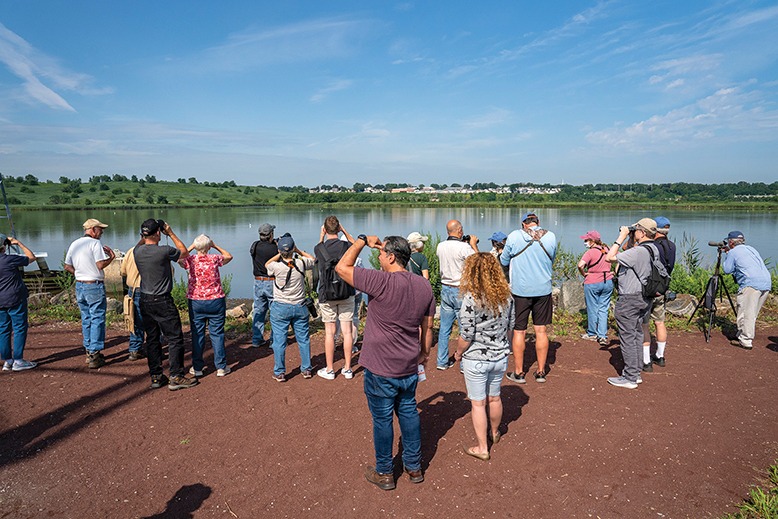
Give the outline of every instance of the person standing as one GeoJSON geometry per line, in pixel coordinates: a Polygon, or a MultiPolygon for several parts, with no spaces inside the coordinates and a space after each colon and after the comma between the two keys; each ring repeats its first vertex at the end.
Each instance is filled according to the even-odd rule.
{"type": "Polygon", "coordinates": [[[501,231],[496,231],[490,238],[492,246],[490,253],[497,259],[507,281],[510,281],[509,270],[509,266],[501,264],[499,259],[505,246],[508,237],[501,231]]]}
{"type": "Polygon", "coordinates": [[[225,344],[226,296],[222,287],[219,269],[230,262],[233,258],[229,252],[215,244],[207,235],[201,234],[194,241],[187,251],[197,250],[196,254],[187,256],[178,262],[188,272],[188,283],[187,296],[192,338],[192,367],[189,374],[199,377],[203,376],[204,364],[203,355],[205,340],[205,331],[207,325],[213,351],[217,377],[224,377],[231,371],[227,364],[225,344]],[[211,248],[216,249],[219,254],[207,254],[211,248]]]}
{"type": "Polygon", "coordinates": [[[90,369],[98,369],[106,363],[103,354],[105,335],[105,325],[107,302],[104,281],[104,269],[116,258],[114,253],[109,247],[101,245],[100,240],[107,225],[96,219],[90,218],[83,223],[84,236],[72,242],[66,254],[64,265],[64,269],[74,275],[76,279],[75,286],[77,303],[81,312],[83,343],[87,356],[87,364],[90,369]]]}
{"type": "Polygon", "coordinates": [[[182,326],[179,313],[172,298],[173,278],[171,264],[188,256],[187,248],[176,235],[169,224],[161,220],[148,219],[141,224],[141,239],[134,249],[135,262],[141,277],[141,291],[140,306],[144,329],[147,341],[147,357],[152,389],[160,388],[166,384],[170,390],[188,389],[198,384],[197,378],[186,378],[184,370],[184,346],[182,326]],[[169,365],[170,379],[164,376],[162,364],[163,355],[160,338],[162,332],[168,340],[169,365]],[[162,233],[168,236],[174,243],[175,247],[159,245],[162,233]]]}
{"type": "Polygon", "coordinates": [[[273,238],[275,226],[265,222],[259,228],[259,239],[252,244],[250,250],[253,265],[254,283],[254,303],[252,333],[252,346],[256,348],[270,344],[270,340],[265,340],[264,335],[266,317],[273,299],[273,288],[274,278],[268,274],[265,265],[269,259],[278,253],[278,248],[273,238]]]}
{"type": "Polygon", "coordinates": [[[2,371],[22,371],[35,368],[38,363],[23,359],[23,355],[28,329],[28,290],[23,280],[21,270],[35,260],[35,256],[32,251],[15,238],[9,238],[4,234],[0,234],[0,356],[3,362],[2,371]],[[6,254],[7,246],[17,246],[25,255],[6,254]]]}
{"type": "Polygon", "coordinates": [[[353,330],[352,323],[354,312],[354,301],[355,291],[353,287],[343,282],[334,269],[341,258],[353,242],[353,238],[342,226],[336,216],[332,215],[325,219],[319,243],[314,248],[315,261],[319,274],[318,297],[322,320],[325,328],[325,358],[326,366],[317,371],[318,376],[327,380],[335,380],[334,363],[335,339],[337,323],[340,322],[343,338],[344,364],[341,373],[345,379],[353,379],[353,373],[351,366],[353,342],[353,330]],[[341,231],[348,241],[344,241],[339,238],[341,231]]]}
{"type": "Polygon", "coordinates": [[[643,294],[643,288],[651,273],[651,254],[647,248],[652,248],[654,261],[659,262],[658,251],[653,243],[656,231],[656,224],[653,219],[644,218],[631,226],[621,226],[618,238],[611,246],[605,259],[610,263],[618,262],[618,296],[614,311],[615,318],[617,323],[621,350],[624,366],[622,373],[619,377],[609,377],[606,382],[617,387],[635,389],[643,381],[640,377],[641,367],[641,353],[643,334],[642,324],[645,316],[649,311],[651,303],[643,294]],[[618,251],[632,232],[636,245],[622,252],[618,251]]]}
{"type": "Polygon", "coordinates": [[[360,234],[337,265],[336,272],[346,282],[370,296],[370,305],[365,326],[360,363],[364,368],[364,389],[373,424],[373,439],[376,461],[375,466],[366,467],[365,478],[383,490],[393,490],[396,486],[393,474],[392,455],[394,435],[392,414],[397,413],[402,439],[402,458],[405,471],[413,483],[421,483],[425,479],[421,469],[421,431],[416,399],[419,365],[426,365],[432,343],[430,334],[435,311],[435,299],[429,282],[406,270],[411,253],[407,240],[399,236],[387,236],[383,242],[377,237],[360,234]],[[357,258],[366,245],[379,251],[380,271],[353,267],[357,258]]]}
{"type": "Polygon", "coordinates": [[[501,436],[499,429],[503,412],[503,407],[500,395],[503,376],[507,370],[510,347],[509,335],[515,319],[514,303],[508,282],[501,273],[501,265],[492,253],[478,253],[468,257],[465,263],[460,287],[463,295],[463,301],[460,313],[460,335],[455,357],[462,362],[468,397],[471,402],[471,417],[478,444],[474,447],[463,448],[465,453],[483,461],[490,459],[487,437],[490,425],[492,445],[498,443],[501,436]]]}
{"type": "Polygon", "coordinates": [[[410,233],[407,239],[412,251],[408,266],[408,270],[429,280],[429,263],[427,258],[422,252],[426,242],[430,238],[415,231],[410,233]]]}
{"type": "Polygon", "coordinates": [[[508,373],[507,378],[521,384],[525,383],[524,358],[526,335],[530,314],[532,318],[535,335],[535,344],[538,366],[534,376],[537,383],[546,382],[546,364],[549,345],[547,326],[552,322],[553,308],[551,297],[553,265],[557,244],[555,234],[539,226],[539,218],[533,213],[527,213],[521,217],[521,228],[513,231],[509,235],[500,258],[501,263],[509,267],[511,291],[514,298],[516,319],[513,333],[512,346],[514,357],[514,371],[508,373]]]}
{"type": "Polygon", "coordinates": [[[613,288],[611,263],[604,260],[609,248],[601,241],[601,236],[598,231],[592,230],[579,237],[584,241],[587,251],[583,254],[577,265],[579,271],[584,277],[584,292],[587,314],[587,333],[581,336],[585,340],[597,341],[600,345],[607,346],[609,342],[607,337],[608,325],[608,316],[613,288]]]}
{"type": "Polygon", "coordinates": [[[140,275],[136,266],[134,256],[134,246],[126,252],[121,261],[120,272],[128,288],[128,295],[133,301],[133,324],[134,328],[129,337],[129,349],[128,360],[133,361],[139,360],[145,357],[142,348],[145,336],[143,329],[142,317],[140,311],[140,275]]]}
{"type": "Polygon", "coordinates": [[[448,236],[446,240],[439,243],[436,251],[439,261],[441,288],[440,328],[438,338],[437,369],[445,370],[453,366],[454,360],[449,358],[449,339],[452,332],[454,322],[457,318],[461,305],[461,300],[459,296],[459,284],[465,260],[470,255],[478,252],[478,237],[470,234],[467,241],[463,240],[464,234],[462,224],[456,220],[449,220],[446,227],[448,236]]]}
{"type": "Polygon", "coordinates": [[[753,341],[755,337],[755,323],[759,313],[771,289],[772,282],[770,274],[766,267],[762,258],[756,249],[745,244],[745,237],[741,231],[731,231],[727,237],[727,248],[722,267],[725,273],[732,274],[739,287],[737,297],[737,340],[740,347],[749,350],[753,349],[753,341]]]}
{"type": "MultiPolygon", "coordinates": [[[[666,315],[665,306],[667,297],[663,294],[654,298],[649,312],[644,319],[643,326],[644,335],[643,350],[643,360],[642,371],[653,372],[653,363],[663,368],[666,364],[664,355],[667,339],[667,331],[665,323],[666,315]],[[650,326],[651,319],[655,322],[657,347],[655,355],[650,355],[650,345],[651,341],[650,326]]],[[[675,265],[676,255],[676,246],[668,237],[670,226],[670,220],[663,216],[658,216],[655,220],[657,227],[654,243],[659,253],[659,258],[670,276],[675,265]]]]}

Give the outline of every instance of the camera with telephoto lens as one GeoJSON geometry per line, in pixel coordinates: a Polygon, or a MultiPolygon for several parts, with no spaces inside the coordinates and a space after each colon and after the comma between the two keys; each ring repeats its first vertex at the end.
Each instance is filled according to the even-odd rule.
{"type": "MultiPolygon", "coordinates": [[[[469,243],[471,239],[471,235],[464,235],[460,238],[462,242],[469,243]]],[[[480,241],[481,240],[477,240],[476,243],[479,243],[480,241]]]]}

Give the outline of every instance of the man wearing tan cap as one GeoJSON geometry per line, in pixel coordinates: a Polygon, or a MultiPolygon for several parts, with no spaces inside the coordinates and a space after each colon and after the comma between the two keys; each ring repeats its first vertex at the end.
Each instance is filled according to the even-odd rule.
{"type": "Polygon", "coordinates": [[[83,223],[84,236],[74,241],[68,249],[64,264],[64,269],[76,277],[76,297],[81,312],[83,341],[87,356],[87,364],[90,369],[97,369],[106,363],[102,353],[104,347],[106,307],[106,294],[104,282],[104,270],[115,258],[114,252],[108,247],[101,244],[100,239],[107,225],[91,217],[83,223]]]}

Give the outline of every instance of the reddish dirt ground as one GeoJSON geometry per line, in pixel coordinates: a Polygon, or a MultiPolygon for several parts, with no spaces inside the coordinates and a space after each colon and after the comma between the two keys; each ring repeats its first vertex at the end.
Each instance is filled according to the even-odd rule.
{"type": "MultiPolygon", "coordinates": [[[[363,480],[363,468],[373,461],[371,424],[358,372],[353,380],[302,379],[296,345],[289,344],[287,365],[292,377],[283,385],[271,380],[272,356],[267,348],[251,349],[245,336],[228,339],[228,359],[234,373],[217,379],[211,366],[198,387],[182,391],[150,390],[146,362],[128,362],[126,334],[118,327],[108,330],[107,365],[98,370],[85,369],[79,324],[50,324],[31,327],[25,356],[41,365],[28,372],[0,373],[0,518],[263,517],[596,517],[605,518],[718,517],[734,508],[778,454],[778,402],[775,377],[778,360],[778,328],[759,329],[753,352],[732,347],[719,331],[708,344],[699,333],[671,333],[665,366],[645,375],[638,391],[611,387],[604,380],[620,367],[621,358],[616,340],[607,349],[586,341],[564,340],[552,343],[551,369],[547,384],[504,382],[504,436],[487,463],[464,455],[461,448],[474,442],[463,380],[457,369],[430,372],[418,391],[426,482],[416,486],[400,475],[396,491],[384,492],[363,480]]],[[[314,366],[323,366],[323,337],[320,332],[313,340],[314,366]]]]}

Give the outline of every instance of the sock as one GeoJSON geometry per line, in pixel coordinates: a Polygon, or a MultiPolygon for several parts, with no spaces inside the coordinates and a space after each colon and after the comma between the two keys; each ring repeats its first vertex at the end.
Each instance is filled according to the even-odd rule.
{"type": "Polygon", "coordinates": [[[657,346],[656,357],[660,358],[664,357],[664,352],[666,344],[666,342],[657,342],[657,346]]]}
{"type": "Polygon", "coordinates": [[[645,344],[643,347],[643,364],[647,364],[651,362],[650,357],[650,345],[646,346],[645,344]]]}

